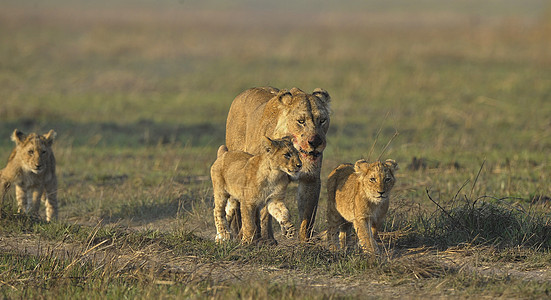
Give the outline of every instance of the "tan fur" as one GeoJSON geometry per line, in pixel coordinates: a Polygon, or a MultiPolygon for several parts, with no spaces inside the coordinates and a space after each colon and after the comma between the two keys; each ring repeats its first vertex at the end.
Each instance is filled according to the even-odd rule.
{"type": "Polygon", "coordinates": [[[231,236],[228,222],[226,218],[226,211],[227,205],[236,205],[238,201],[241,210],[242,228],[242,243],[250,243],[256,240],[257,234],[256,222],[259,211],[265,206],[271,215],[277,220],[288,237],[293,237],[295,230],[293,224],[289,221],[290,216],[289,212],[282,201],[291,177],[297,176],[302,166],[299,153],[293,146],[292,141],[288,138],[276,140],[265,138],[263,150],[259,155],[252,155],[242,151],[230,151],[223,145],[219,148],[217,158],[211,168],[211,177],[213,185],[214,199],[214,218],[217,231],[216,240],[218,242],[229,240],[231,236]]]}
{"type": "Polygon", "coordinates": [[[57,179],[55,173],[55,158],[51,147],[56,134],[52,129],[45,135],[38,135],[34,133],[27,135],[16,129],[11,136],[16,145],[10,156],[6,167],[0,171],[0,209],[6,193],[10,186],[15,186],[18,209],[18,213],[28,213],[37,217],[41,199],[45,202],[46,208],[46,217],[47,221],[57,218],[58,211],[57,196],[57,179]]]}
{"type": "MultiPolygon", "coordinates": [[[[326,146],[326,134],[329,127],[330,101],[329,93],[321,89],[315,89],[311,95],[297,88],[293,88],[289,91],[268,87],[262,87],[246,90],[235,98],[229,111],[226,127],[226,145],[231,150],[239,150],[258,155],[262,150],[262,140],[265,135],[273,139],[292,135],[294,147],[300,151],[303,167],[298,179],[299,183],[297,199],[299,212],[300,228],[299,235],[301,240],[306,240],[311,236],[321,187],[320,174],[322,162],[322,153],[326,146]]],[[[267,212],[263,211],[261,217],[261,234],[264,239],[273,240],[273,232],[271,226],[271,218],[267,212]]]]}
{"type": "Polygon", "coordinates": [[[333,247],[339,244],[343,250],[349,239],[351,226],[353,226],[358,236],[359,244],[363,251],[378,254],[379,250],[375,239],[385,217],[389,206],[390,192],[395,183],[394,171],[399,167],[394,160],[370,163],[364,160],[359,160],[354,164],[341,164],[330,173],[327,184],[328,197],[327,208],[327,216],[328,226],[327,239],[333,247]]]}

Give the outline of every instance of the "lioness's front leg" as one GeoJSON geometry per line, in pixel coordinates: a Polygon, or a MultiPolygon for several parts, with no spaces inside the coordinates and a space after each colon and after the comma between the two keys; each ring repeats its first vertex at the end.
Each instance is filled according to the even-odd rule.
{"type": "Polygon", "coordinates": [[[321,182],[319,175],[316,177],[307,177],[303,179],[300,179],[298,189],[297,197],[300,226],[299,233],[299,237],[301,241],[306,241],[311,237],[315,219],[321,186],[321,182]]]}
{"type": "Polygon", "coordinates": [[[248,244],[252,243],[255,239],[255,235],[257,228],[255,221],[258,213],[258,208],[254,205],[248,205],[242,202],[241,205],[241,209],[242,231],[242,244],[248,244]]]}

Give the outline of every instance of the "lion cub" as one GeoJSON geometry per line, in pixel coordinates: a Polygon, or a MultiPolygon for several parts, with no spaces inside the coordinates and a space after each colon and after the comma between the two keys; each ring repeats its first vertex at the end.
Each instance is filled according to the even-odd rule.
{"type": "Polygon", "coordinates": [[[341,249],[345,248],[350,232],[352,224],[358,237],[360,247],[364,252],[379,253],[375,237],[386,215],[389,205],[390,192],[395,183],[394,171],[399,167],[394,160],[379,161],[372,163],[359,159],[355,164],[341,164],[329,174],[327,185],[328,196],[327,211],[327,218],[328,224],[327,239],[332,246],[337,246],[337,230],[341,249]]]}
{"type": "Polygon", "coordinates": [[[231,236],[225,210],[229,197],[238,201],[241,208],[242,230],[242,243],[252,243],[256,235],[256,221],[259,217],[259,211],[266,205],[270,214],[278,221],[288,238],[294,235],[295,229],[289,219],[290,215],[288,210],[282,201],[284,199],[287,186],[292,178],[298,176],[302,166],[299,153],[294,147],[290,138],[274,140],[265,137],[263,141],[263,150],[261,154],[255,155],[240,151],[228,151],[227,147],[223,145],[219,148],[216,160],[211,168],[211,177],[213,185],[214,199],[214,216],[217,233],[216,238],[217,242],[229,240],[231,236]]]}
{"type": "Polygon", "coordinates": [[[2,207],[4,196],[11,185],[15,185],[16,196],[18,208],[18,213],[29,213],[37,217],[41,199],[45,201],[46,209],[46,218],[48,222],[57,217],[58,212],[57,193],[57,180],[55,172],[55,158],[51,147],[57,132],[51,130],[43,135],[38,135],[34,133],[27,135],[16,129],[11,136],[16,145],[9,157],[8,162],[6,167],[0,171],[0,208],[2,207]]]}

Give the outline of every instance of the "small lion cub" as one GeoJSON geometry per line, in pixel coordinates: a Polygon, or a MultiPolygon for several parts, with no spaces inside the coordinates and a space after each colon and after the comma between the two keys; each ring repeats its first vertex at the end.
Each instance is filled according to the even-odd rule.
{"type": "Polygon", "coordinates": [[[211,177],[213,185],[214,199],[214,217],[217,233],[216,238],[217,242],[225,241],[231,238],[229,226],[225,210],[229,198],[239,201],[241,209],[242,229],[242,242],[246,244],[252,243],[256,236],[256,221],[259,217],[260,210],[266,205],[270,214],[277,220],[288,237],[293,237],[295,229],[289,219],[291,215],[283,202],[287,186],[292,178],[297,177],[301,169],[302,165],[299,152],[295,149],[290,138],[272,140],[266,136],[263,141],[264,150],[261,154],[255,155],[240,151],[229,151],[225,145],[220,146],[216,159],[211,168],[211,177]]]}
{"type": "Polygon", "coordinates": [[[5,195],[11,185],[15,185],[16,196],[18,208],[18,213],[29,213],[37,217],[41,199],[45,202],[46,208],[46,218],[48,222],[56,218],[58,213],[57,192],[57,180],[55,172],[56,166],[55,158],[51,147],[57,132],[51,130],[42,136],[35,133],[31,133],[27,135],[20,131],[15,129],[11,137],[16,146],[10,155],[6,167],[0,171],[0,208],[2,208],[5,195]]]}
{"type": "Polygon", "coordinates": [[[327,211],[327,220],[328,224],[327,239],[331,246],[337,246],[337,235],[341,249],[345,249],[352,224],[356,232],[362,251],[378,254],[379,250],[375,238],[386,215],[389,205],[390,192],[395,183],[394,173],[399,167],[394,160],[379,161],[370,163],[362,159],[353,164],[341,164],[329,174],[327,185],[328,196],[327,211]]]}

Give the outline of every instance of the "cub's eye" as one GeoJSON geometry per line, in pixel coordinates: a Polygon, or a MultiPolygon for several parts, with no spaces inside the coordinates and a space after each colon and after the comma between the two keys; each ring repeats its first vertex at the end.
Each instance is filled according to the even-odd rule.
{"type": "Polygon", "coordinates": [[[373,183],[377,182],[377,179],[373,177],[368,180],[373,183]]]}
{"type": "Polygon", "coordinates": [[[323,119],[320,119],[319,123],[320,121],[320,124],[325,124],[327,120],[326,118],[321,118],[323,119]]]}
{"type": "Polygon", "coordinates": [[[28,154],[31,155],[35,154],[34,153],[34,150],[28,150],[28,154]]]}
{"type": "Polygon", "coordinates": [[[386,182],[384,183],[388,183],[392,181],[392,178],[388,177],[386,177],[384,181],[386,182]]]}
{"type": "Polygon", "coordinates": [[[304,125],[305,124],[305,120],[304,119],[300,119],[296,121],[299,123],[297,124],[304,125]]]}
{"type": "Polygon", "coordinates": [[[47,151],[46,150],[42,150],[41,152],[42,154],[46,154],[47,151]]]}
{"type": "Polygon", "coordinates": [[[291,157],[291,153],[287,152],[289,153],[285,153],[284,156],[286,159],[290,159],[291,157]]]}

